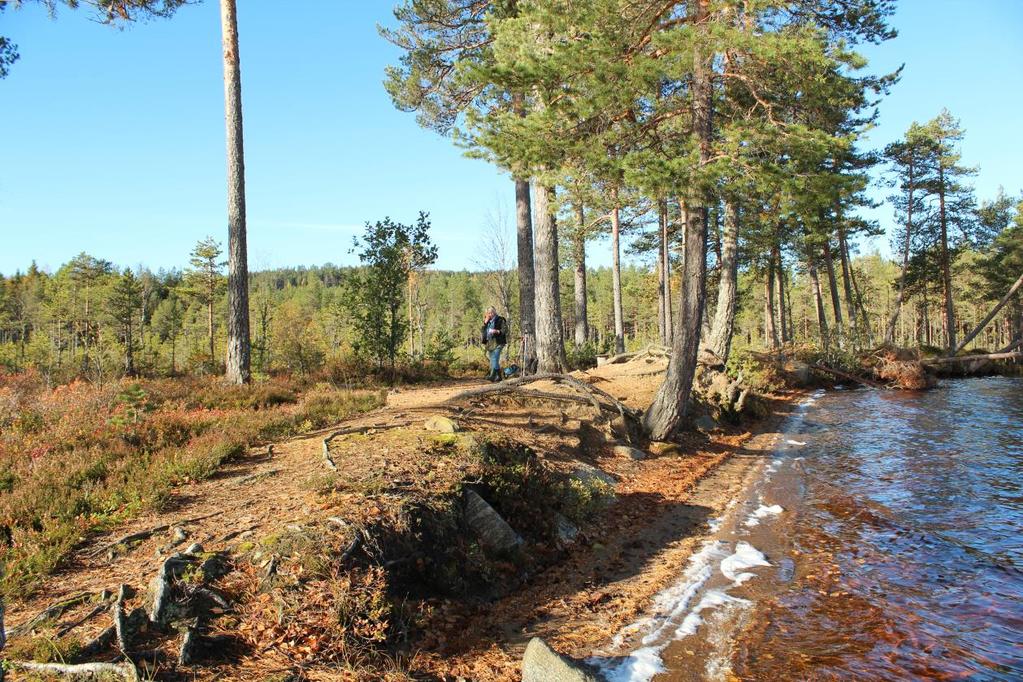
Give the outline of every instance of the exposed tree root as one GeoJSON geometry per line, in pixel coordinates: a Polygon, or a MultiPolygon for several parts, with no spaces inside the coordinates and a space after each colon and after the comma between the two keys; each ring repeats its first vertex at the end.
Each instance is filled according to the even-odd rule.
{"type": "Polygon", "coordinates": [[[131,533],[121,537],[90,552],[86,555],[90,558],[95,558],[115,549],[120,546],[128,543],[146,539],[157,533],[164,532],[176,526],[192,524],[218,515],[218,513],[214,513],[196,517],[185,519],[170,523],[163,524],[144,530],[131,533]]]}
{"type": "Polygon", "coordinates": [[[332,471],[338,471],[336,463],[331,456],[330,451],[330,444],[334,439],[342,436],[371,431],[398,428],[409,425],[407,424],[389,424],[385,425],[370,425],[354,427],[350,427],[334,431],[322,440],[322,451],[325,462],[332,471]]]}
{"type": "Polygon", "coordinates": [[[54,619],[60,616],[68,610],[93,598],[97,594],[92,592],[84,592],[71,597],[56,603],[46,608],[35,616],[20,625],[10,629],[6,633],[6,639],[15,638],[29,632],[38,625],[46,621],[54,619]]]}
{"type": "Polygon", "coordinates": [[[76,628],[84,624],[93,618],[109,609],[109,605],[105,603],[101,603],[95,607],[85,615],[73,622],[63,625],[56,630],[56,634],[58,638],[63,637],[76,628]]]}
{"type": "Polygon", "coordinates": [[[58,675],[74,680],[106,680],[114,677],[135,682],[140,679],[136,668],[131,662],[117,663],[119,664],[97,662],[72,665],[53,663],[41,663],[8,661],[4,664],[14,669],[22,671],[58,675]]]}

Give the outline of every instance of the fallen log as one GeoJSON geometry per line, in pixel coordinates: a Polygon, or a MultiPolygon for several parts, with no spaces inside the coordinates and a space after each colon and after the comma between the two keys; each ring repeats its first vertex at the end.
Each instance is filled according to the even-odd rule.
{"type": "Polygon", "coordinates": [[[831,374],[840,378],[859,383],[871,387],[881,389],[887,389],[888,387],[878,382],[861,377],[828,367],[822,365],[812,364],[807,365],[812,369],[831,374]]]}
{"type": "Polygon", "coordinates": [[[978,354],[938,358],[934,358],[922,361],[923,364],[930,365],[937,365],[971,361],[976,360],[1014,360],[1023,359],[1023,352],[1017,351],[1015,352],[1004,352],[985,354],[978,354]]]}

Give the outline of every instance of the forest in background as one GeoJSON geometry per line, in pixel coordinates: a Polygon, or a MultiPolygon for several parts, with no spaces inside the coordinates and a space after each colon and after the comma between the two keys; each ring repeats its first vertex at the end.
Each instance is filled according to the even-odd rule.
{"type": "MultiPolygon", "coordinates": [[[[150,377],[197,376],[222,374],[227,302],[219,254],[175,270],[122,269],[105,260],[83,253],[51,273],[35,267],[0,278],[0,367],[9,372],[37,370],[51,386],[79,378],[104,382],[125,376],[130,345],[132,374],[150,377]],[[212,305],[213,352],[210,343],[210,301],[212,305]]],[[[359,336],[346,283],[360,268],[330,265],[274,269],[250,274],[253,364],[257,376],[290,374],[308,377],[328,377],[340,383],[359,384],[369,378],[374,365],[359,354],[359,336]]],[[[485,362],[478,338],[483,309],[492,304],[508,315],[512,327],[511,358],[518,360],[519,287],[510,236],[495,228],[480,232],[480,252],[494,269],[470,271],[427,270],[417,274],[404,295],[403,312],[411,321],[400,363],[409,377],[484,370],[485,362]]],[[[741,244],[735,348],[763,350],[785,343],[821,346],[815,284],[807,271],[786,257],[770,288],[751,245],[741,244]]],[[[983,204],[977,218],[999,227],[983,248],[959,248],[952,264],[953,299],[961,337],[974,327],[1000,298],[1019,264],[1023,241],[1023,213],[1017,200],[1002,196],[983,204]]],[[[863,345],[880,343],[899,301],[900,263],[875,252],[850,256],[834,274],[838,301],[825,289],[821,300],[827,321],[845,313],[862,332],[863,345]]],[[[612,271],[610,265],[586,269],[586,332],[583,340],[574,336],[579,319],[575,305],[576,264],[568,257],[559,269],[564,331],[572,366],[592,366],[596,355],[615,353],[612,271]]],[[[650,227],[635,226],[634,261],[621,269],[625,341],[628,350],[667,341],[658,312],[659,273],[649,253],[650,227]]],[[[907,276],[907,293],[894,329],[894,342],[901,347],[936,347],[943,340],[940,277],[927,271],[925,251],[916,257],[921,268],[907,276]]],[[[1019,335],[1021,307],[1018,298],[969,345],[970,349],[1002,349],[1019,335]]],[[[709,250],[709,289],[716,293],[720,224],[709,250]]],[[[204,240],[195,250],[218,248],[214,240],[204,240]]]]}

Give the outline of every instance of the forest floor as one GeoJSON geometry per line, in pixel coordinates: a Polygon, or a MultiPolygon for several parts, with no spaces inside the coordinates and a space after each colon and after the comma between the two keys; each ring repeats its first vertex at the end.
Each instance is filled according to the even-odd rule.
{"type": "Polygon", "coordinates": [[[663,377],[666,361],[649,357],[572,374],[595,394],[563,382],[542,380],[506,392],[472,393],[488,384],[478,379],[391,390],[385,407],[359,415],[335,427],[279,442],[226,463],[210,479],[176,487],[162,510],[86,539],[30,597],[7,604],[7,631],[15,634],[5,655],[38,658],[39,647],[61,650],[46,661],[96,651],[88,660],[114,661],[124,657],[111,642],[111,623],[134,607],[151,611],[155,577],[166,574],[171,560],[224,558],[225,567],[202,588],[186,575],[174,590],[185,608],[200,595],[223,595],[223,601],[168,627],[145,625],[132,637],[130,656],[145,674],[158,679],[430,679],[515,680],[525,645],[532,636],[542,636],[558,650],[579,657],[590,655],[645,608],[655,594],[679,574],[710,519],[721,513],[755,463],[768,454],[794,393],[769,398],[770,417],[746,425],[722,425],[707,433],[687,432],[676,445],[642,443],[616,415],[615,399],[635,411],[649,405],[663,377]],[[515,558],[485,554],[451,509],[460,510],[465,486],[476,488],[524,538],[515,558]],[[211,646],[188,662],[180,656],[182,635],[198,627],[211,646]],[[578,535],[559,541],[551,514],[568,516],[578,535]],[[529,453],[480,458],[481,443],[500,443],[501,454],[523,446],[529,453]],[[390,595],[403,593],[399,606],[382,606],[374,590],[378,581],[390,595]],[[434,417],[444,417],[457,431],[443,434],[423,427],[434,417]],[[69,602],[22,631],[16,628],[61,602],[69,602]],[[372,646],[391,651],[389,664],[366,653],[372,646]],[[554,492],[574,490],[572,509],[554,492]],[[121,584],[132,587],[121,601],[111,603],[121,584]],[[560,482],[582,480],[588,487],[563,488],[560,482]],[[342,430],[325,448],[323,437],[342,430]]]}

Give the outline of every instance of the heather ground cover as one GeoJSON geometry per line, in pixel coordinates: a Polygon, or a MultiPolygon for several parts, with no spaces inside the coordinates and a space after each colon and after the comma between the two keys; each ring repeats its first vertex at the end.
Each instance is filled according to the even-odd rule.
{"type": "Polygon", "coordinates": [[[0,375],[0,529],[6,571],[0,586],[3,596],[24,596],[90,533],[106,529],[135,516],[163,508],[172,489],[208,478],[225,462],[244,453],[247,448],[327,425],[383,404],[380,392],[341,390],[331,385],[276,379],[250,386],[229,386],[216,379],[164,379],[93,384],[80,381],[50,389],[32,372],[18,375],[0,375]]]}

